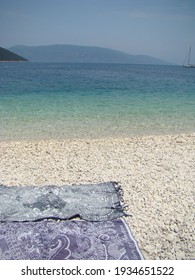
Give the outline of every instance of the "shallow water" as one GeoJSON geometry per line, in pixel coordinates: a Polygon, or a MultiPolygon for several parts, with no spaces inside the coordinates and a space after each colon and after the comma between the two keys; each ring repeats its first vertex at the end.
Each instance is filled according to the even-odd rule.
{"type": "Polygon", "coordinates": [[[194,132],[195,126],[195,70],[176,66],[125,65],[115,64],[77,64],[55,63],[29,63],[0,63],[0,140],[42,139],[93,138],[143,135],[194,132]]]}

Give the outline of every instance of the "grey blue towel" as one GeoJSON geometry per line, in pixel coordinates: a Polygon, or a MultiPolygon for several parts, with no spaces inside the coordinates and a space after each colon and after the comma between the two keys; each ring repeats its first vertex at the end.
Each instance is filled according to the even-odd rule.
{"type": "Polygon", "coordinates": [[[0,185],[0,221],[31,221],[48,218],[67,219],[77,216],[85,220],[94,221],[105,221],[121,217],[125,215],[123,206],[121,202],[121,190],[117,183],[113,182],[106,183],[81,185],[75,185],[69,186],[65,185],[60,187],[54,186],[35,187],[33,186],[15,186],[11,187],[0,185]]]}

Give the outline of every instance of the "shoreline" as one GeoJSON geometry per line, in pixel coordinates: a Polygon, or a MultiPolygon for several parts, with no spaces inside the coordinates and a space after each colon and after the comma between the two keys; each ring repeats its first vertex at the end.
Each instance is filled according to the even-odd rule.
{"type": "Polygon", "coordinates": [[[3,143],[28,143],[49,142],[55,142],[53,141],[60,142],[79,142],[98,141],[102,141],[107,140],[105,141],[120,140],[131,140],[138,139],[147,138],[176,137],[186,137],[190,136],[194,137],[195,135],[195,131],[182,131],[184,132],[180,132],[174,133],[176,132],[170,133],[172,132],[162,133],[155,133],[141,134],[129,135],[131,136],[125,135],[119,135],[121,136],[113,135],[108,135],[97,137],[73,137],[67,138],[60,137],[54,138],[38,138],[34,139],[26,138],[8,140],[4,139],[0,139],[0,145],[3,143]]]}
{"type": "Polygon", "coordinates": [[[194,209],[195,155],[195,133],[128,137],[95,139],[51,140],[0,141],[0,184],[11,186],[16,185],[61,185],[115,181],[119,183],[124,191],[124,199],[128,207],[126,220],[135,239],[145,259],[195,259],[194,219],[195,213],[194,209]]]}

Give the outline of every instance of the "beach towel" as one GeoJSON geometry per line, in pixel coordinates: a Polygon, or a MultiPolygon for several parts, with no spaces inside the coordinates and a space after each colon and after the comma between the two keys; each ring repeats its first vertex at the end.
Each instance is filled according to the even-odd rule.
{"type": "Polygon", "coordinates": [[[11,187],[0,185],[0,221],[32,221],[46,218],[67,219],[78,216],[84,220],[95,221],[100,221],[109,220],[121,217],[125,215],[124,208],[122,204],[122,191],[116,182],[107,182],[109,183],[89,184],[85,185],[59,186],[46,186],[42,187],[28,186],[15,186],[11,187]]]}
{"type": "Polygon", "coordinates": [[[120,218],[120,219],[104,222],[93,222],[77,220],[66,221],[48,220],[43,220],[36,222],[0,222],[0,259],[3,260],[82,260],[138,260],[143,258],[135,241],[125,221],[120,218]]]}

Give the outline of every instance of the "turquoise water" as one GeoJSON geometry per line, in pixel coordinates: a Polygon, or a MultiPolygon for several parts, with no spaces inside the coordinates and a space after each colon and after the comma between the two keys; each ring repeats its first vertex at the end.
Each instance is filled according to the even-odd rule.
{"type": "Polygon", "coordinates": [[[176,66],[123,65],[115,64],[76,64],[54,63],[29,63],[0,63],[0,140],[42,139],[93,138],[143,135],[194,132],[195,126],[195,70],[176,66]]]}

